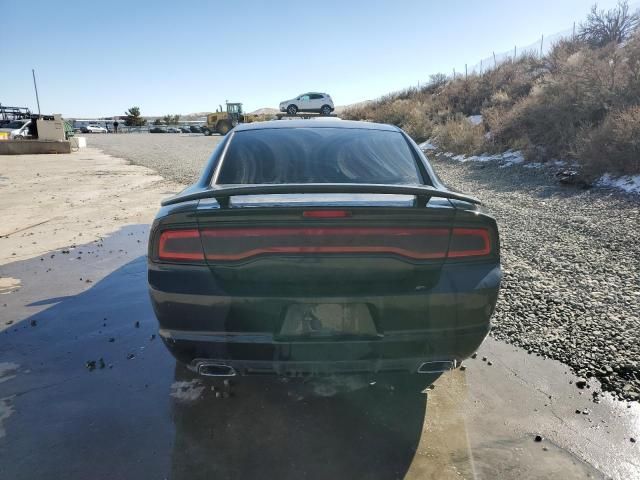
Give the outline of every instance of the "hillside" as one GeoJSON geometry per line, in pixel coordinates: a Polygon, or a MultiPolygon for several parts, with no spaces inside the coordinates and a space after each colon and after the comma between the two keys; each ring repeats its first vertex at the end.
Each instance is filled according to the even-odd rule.
{"type": "Polygon", "coordinates": [[[544,57],[528,52],[515,59],[510,59],[483,73],[451,78],[442,74],[432,75],[427,86],[392,93],[367,104],[346,109],[343,118],[375,121],[394,124],[404,129],[418,142],[429,139],[441,150],[468,155],[519,150],[527,160],[537,162],[560,160],[578,163],[586,178],[594,178],[606,172],[615,175],[640,174],[640,36],[637,14],[628,12],[627,5],[623,3],[609,12],[598,11],[595,7],[574,38],[558,40],[544,57]]]}

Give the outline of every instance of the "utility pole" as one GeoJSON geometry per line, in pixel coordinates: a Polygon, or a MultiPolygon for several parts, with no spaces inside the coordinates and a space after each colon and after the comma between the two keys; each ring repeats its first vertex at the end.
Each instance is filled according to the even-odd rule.
{"type": "Polygon", "coordinates": [[[517,48],[518,47],[514,46],[514,58],[513,56],[514,62],[515,62],[517,55],[517,48]]]}
{"type": "Polygon", "coordinates": [[[453,78],[455,81],[456,75],[455,68],[453,68],[453,78]]]}
{"type": "Polygon", "coordinates": [[[494,68],[497,67],[497,64],[495,52],[493,52],[494,66],[494,68]]]}
{"type": "Polygon", "coordinates": [[[482,76],[483,70],[483,62],[481,59],[480,64],[480,73],[482,76]]]}
{"type": "Polygon", "coordinates": [[[573,23],[572,39],[573,40],[575,40],[575,20],[573,23]]]}
{"type": "Polygon", "coordinates": [[[541,38],[540,49],[540,58],[544,57],[543,56],[543,46],[544,36],[543,34],[541,38]]]}
{"type": "Polygon", "coordinates": [[[467,65],[465,62],[465,81],[467,81],[468,77],[467,65]]]}
{"type": "Polygon", "coordinates": [[[37,87],[35,74],[35,70],[33,69],[32,68],[32,73],[34,85],[35,92],[36,96],[38,111],[38,115],[40,115],[40,107],[38,93],[37,87]]]}

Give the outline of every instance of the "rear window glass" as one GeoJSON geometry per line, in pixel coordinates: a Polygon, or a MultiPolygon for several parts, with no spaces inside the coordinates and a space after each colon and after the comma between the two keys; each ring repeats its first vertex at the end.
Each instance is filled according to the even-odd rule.
{"type": "Polygon", "coordinates": [[[373,183],[396,184],[422,184],[414,156],[401,133],[393,131],[333,128],[283,128],[237,132],[231,141],[218,178],[217,184],[269,184],[292,183],[373,183]]]}

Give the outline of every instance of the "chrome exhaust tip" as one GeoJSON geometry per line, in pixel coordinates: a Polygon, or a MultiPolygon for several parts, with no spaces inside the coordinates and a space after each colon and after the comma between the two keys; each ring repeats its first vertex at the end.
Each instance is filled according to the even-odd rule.
{"type": "Polygon", "coordinates": [[[199,375],[211,377],[229,377],[236,376],[236,372],[234,368],[230,366],[221,363],[213,362],[199,362],[197,365],[196,370],[199,375]]]}
{"type": "Polygon", "coordinates": [[[455,369],[457,365],[456,360],[451,360],[447,361],[435,361],[425,362],[421,364],[418,368],[417,373],[423,374],[436,373],[440,373],[455,369]]]}

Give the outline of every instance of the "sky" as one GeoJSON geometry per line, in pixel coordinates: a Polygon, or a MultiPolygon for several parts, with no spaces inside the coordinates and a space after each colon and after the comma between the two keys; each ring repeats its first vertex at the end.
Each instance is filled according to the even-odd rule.
{"type": "MultiPolygon", "coordinates": [[[[445,0],[441,1],[417,0],[227,1],[102,0],[93,1],[0,0],[3,46],[0,56],[0,104],[14,106],[27,106],[37,112],[31,69],[35,69],[42,113],[61,113],[68,118],[122,115],[130,106],[139,106],[144,116],[212,111],[226,100],[244,103],[245,112],[264,107],[278,108],[279,102],[307,91],[329,92],[338,106],[376,98],[387,93],[427,81],[431,73],[459,71],[491,55],[535,42],[542,34],[551,35],[585,19],[592,0],[445,0]]],[[[617,0],[598,0],[599,8],[613,8],[617,0]]]]}

